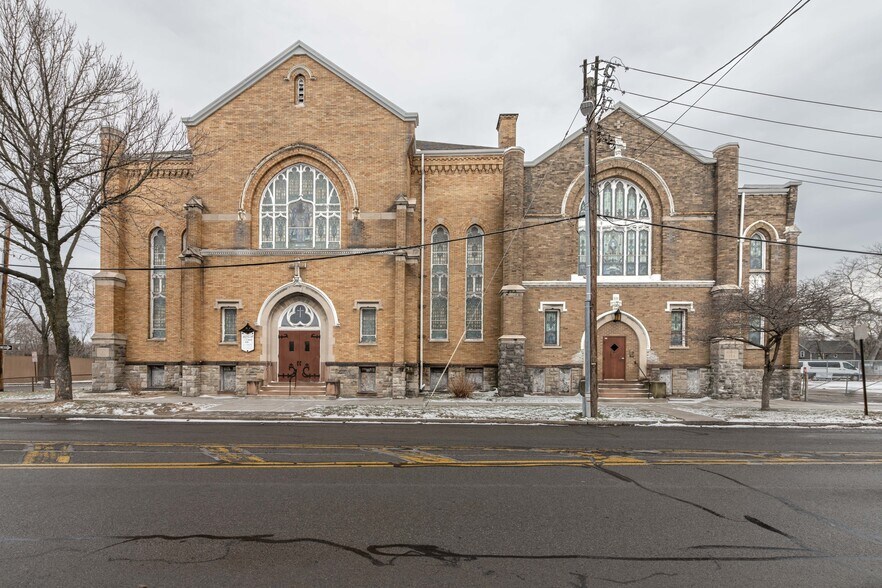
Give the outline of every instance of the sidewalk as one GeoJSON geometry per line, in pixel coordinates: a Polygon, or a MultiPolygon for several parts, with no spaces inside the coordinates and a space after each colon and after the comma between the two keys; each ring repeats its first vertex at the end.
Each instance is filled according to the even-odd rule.
{"type": "Polygon", "coordinates": [[[54,403],[51,392],[39,390],[33,393],[28,390],[0,393],[0,418],[90,418],[212,420],[269,420],[276,421],[510,423],[527,424],[574,424],[668,426],[675,425],[752,426],[882,426],[882,391],[871,394],[870,417],[864,417],[860,393],[848,396],[832,391],[828,398],[815,393],[816,399],[809,402],[773,400],[771,411],[759,411],[759,400],[670,399],[622,402],[601,401],[599,419],[581,418],[581,399],[577,397],[528,396],[520,398],[484,395],[471,399],[458,399],[447,396],[409,399],[371,398],[312,400],[283,397],[256,397],[216,396],[182,397],[176,394],[152,393],[136,396],[123,392],[107,393],[75,392],[75,401],[54,403]]]}

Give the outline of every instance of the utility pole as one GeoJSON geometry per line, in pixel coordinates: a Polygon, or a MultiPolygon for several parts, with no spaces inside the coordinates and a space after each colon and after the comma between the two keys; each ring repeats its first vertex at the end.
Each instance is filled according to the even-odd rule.
{"type": "Polygon", "coordinates": [[[582,398],[582,415],[597,418],[598,412],[596,366],[596,263],[596,205],[594,176],[596,165],[596,114],[598,107],[596,99],[599,65],[599,57],[595,57],[593,78],[589,73],[588,61],[583,59],[583,99],[580,110],[586,118],[584,145],[584,181],[583,208],[585,212],[586,250],[585,256],[586,278],[585,307],[585,339],[583,367],[585,382],[582,398]]]}
{"type": "MultiPolygon", "coordinates": [[[[8,274],[4,272],[0,276],[0,392],[4,392],[3,365],[3,345],[5,345],[5,323],[7,302],[8,280],[8,274]]],[[[9,264],[11,229],[11,224],[8,221],[4,232],[3,267],[8,268],[9,264]]]]}

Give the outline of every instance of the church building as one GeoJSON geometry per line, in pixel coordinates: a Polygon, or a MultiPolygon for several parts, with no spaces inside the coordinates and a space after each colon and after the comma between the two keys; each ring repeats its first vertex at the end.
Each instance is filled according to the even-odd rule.
{"type": "MultiPolygon", "coordinates": [[[[481,147],[420,139],[417,113],[404,110],[299,41],[185,121],[193,150],[174,154],[141,189],[152,197],[129,200],[111,213],[117,232],[103,231],[96,295],[94,391],[121,390],[134,378],[147,388],[179,390],[182,395],[268,393],[290,390],[299,394],[400,397],[446,390],[455,377],[503,395],[575,394],[583,374],[586,224],[580,216],[584,190],[582,130],[532,160],[517,142],[517,114],[499,114],[497,145],[481,147]],[[148,205],[162,194],[169,206],[148,205]]],[[[598,374],[605,394],[624,389],[645,395],[647,381],[664,381],[670,396],[758,396],[763,354],[755,345],[699,337],[716,320],[711,310],[713,297],[775,279],[796,283],[796,247],[799,232],[794,223],[798,183],[738,186],[739,145],[727,144],[704,156],[620,103],[600,121],[611,141],[599,143],[597,158],[598,214],[623,220],[598,220],[598,374]]],[[[791,394],[798,357],[796,333],[786,339],[777,394],[791,394]]],[[[104,129],[104,142],[114,141],[114,130],[104,129]]]]}

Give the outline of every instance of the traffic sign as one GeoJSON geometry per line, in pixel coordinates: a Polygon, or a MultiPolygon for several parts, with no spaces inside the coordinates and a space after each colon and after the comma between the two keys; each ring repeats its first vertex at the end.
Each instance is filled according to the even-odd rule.
{"type": "Polygon", "coordinates": [[[859,341],[864,340],[869,338],[869,325],[863,324],[859,324],[854,326],[854,340],[859,341]]]}
{"type": "Polygon", "coordinates": [[[0,344],[0,351],[9,351],[13,350],[13,346],[9,344],[0,344]]]}

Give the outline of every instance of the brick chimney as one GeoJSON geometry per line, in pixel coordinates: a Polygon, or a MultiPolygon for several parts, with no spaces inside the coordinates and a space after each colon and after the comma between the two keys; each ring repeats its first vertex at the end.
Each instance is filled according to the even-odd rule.
{"type": "Polygon", "coordinates": [[[498,132],[498,148],[505,148],[512,147],[517,144],[516,137],[516,125],[518,114],[500,114],[496,128],[498,132]]]}

